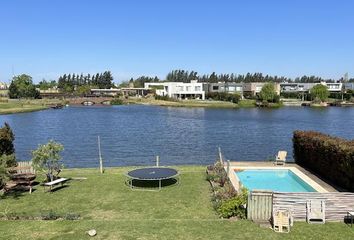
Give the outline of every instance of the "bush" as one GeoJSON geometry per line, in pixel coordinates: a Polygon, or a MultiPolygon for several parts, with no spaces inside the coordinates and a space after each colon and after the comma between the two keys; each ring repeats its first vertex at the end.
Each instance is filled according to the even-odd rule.
{"type": "Polygon", "coordinates": [[[304,167],[309,169],[315,173],[341,187],[354,192],[354,140],[350,141],[343,139],[312,131],[295,131],[293,138],[294,158],[296,163],[304,167]]]}
{"type": "Polygon", "coordinates": [[[43,220],[56,220],[60,218],[60,215],[51,210],[48,212],[41,213],[40,219],[41,218],[43,220]]]}
{"type": "Polygon", "coordinates": [[[170,96],[164,95],[166,96],[155,95],[155,100],[171,101],[175,101],[177,100],[169,97],[170,96]]]}
{"type": "Polygon", "coordinates": [[[221,203],[218,209],[220,216],[224,218],[228,218],[236,216],[242,219],[246,219],[246,205],[248,196],[248,192],[246,188],[242,188],[240,193],[236,196],[221,203]]]}
{"type": "Polygon", "coordinates": [[[221,101],[226,101],[230,102],[235,103],[237,104],[241,98],[241,95],[240,95],[236,93],[233,94],[229,93],[222,92],[218,93],[219,92],[215,92],[213,93],[208,93],[206,97],[207,99],[211,99],[221,101]]]}
{"type": "Polygon", "coordinates": [[[123,104],[123,100],[119,98],[115,98],[109,102],[111,103],[109,104],[114,105],[122,105],[123,104]]]}

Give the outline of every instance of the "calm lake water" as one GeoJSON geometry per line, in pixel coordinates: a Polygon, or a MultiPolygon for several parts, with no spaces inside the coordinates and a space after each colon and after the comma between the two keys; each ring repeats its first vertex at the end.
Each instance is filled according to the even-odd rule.
{"type": "Polygon", "coordinates": [[[208,164],[216,160],[217,154],[217,147],[220,146],[226,158],[233,160],[262,160],[272,158],[280,148],[287,150],[292,159],[292,134],[294,130],[315,130],[349,139],[354,139],[354,108],[326,108],[322,109],[298,107],[286,107],[278,109],[219,109],[197,108],[177,108],[131,105],[106,107],[70,107],[60,110],[49,110],[37,112],[8,115],[0,115],[0,123],[8,122],[13,129],[16,137],[15,143],[17,159],[28,161],[31,157],[30,151],[51,139],[61,142],[64,146],[63,159],[66,167],[96,167],[98,163],[97,135],[101,137],[102,154],[105,166],[140,165],[150,165],[154,164],[155,155],[159,155],[161,165],[194,164],[208,164]]]}

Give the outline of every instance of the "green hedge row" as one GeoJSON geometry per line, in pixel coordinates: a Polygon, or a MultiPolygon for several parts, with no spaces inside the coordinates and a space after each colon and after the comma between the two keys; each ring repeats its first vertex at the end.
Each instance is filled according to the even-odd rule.
{"type": "Polygon", "coordinates": [[[325,179],[327,179],[338,186],[353,192],[354,190],[354,140],[350,141],[343,139],[312,131],[295,131],[293,136],[294,158],[296,163],[318,174],[325,179]]]}

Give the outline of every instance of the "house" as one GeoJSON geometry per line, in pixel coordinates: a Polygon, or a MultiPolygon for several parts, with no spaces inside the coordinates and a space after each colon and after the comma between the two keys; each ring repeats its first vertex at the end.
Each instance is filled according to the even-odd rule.
{"type": "MultiPolygon", "coordinates": [[[[243,88],[243,90],[244,94],[252,96],[255,96],[260,93],[260,92],[262,88],[267,82],[247,82],[249,83],[244,83],[243,88]]],[[[280,88],[280,84],[278,83],[274,83],[275,86],[275,90],[278,95],[279,95],[281,90],[280,88]]]]}
{"type": "Polygon", "coordinates": [[[346,82],[348,83],[344,83],[344,88],[347,90],[354,90],[354,82],[346,82]]]}
{"type": "Polygon", "coordinates": [[[0,90],[7,90],[9,86],[8,85],[8,84],[1,82],[0,83],[0,90]]]}
{"type": "Polygon", "coordinates": [[[177,82],[153,82],[145,83],[144,86],[145,89],[153,89],[155,90],[157,95],[162,96],[167,96],[171,98],[180,99],[198,99],[205,100],[205,92],[203,89],[203,83],[200,83],[196,80],[191,80],[191,82],[189,83],[177,82]]]}
{"type": "Polygon", "coordinates": [[[206,90],[208,94],[209,93],[223,93],[221,92],[228,93],[238,93],[242,95],[243,89],[243,83],[238,83],[232,82],[228,83],[222,82],[218,82],[220,83],[214,83],[204,84],[204,90],[206,90]]]}

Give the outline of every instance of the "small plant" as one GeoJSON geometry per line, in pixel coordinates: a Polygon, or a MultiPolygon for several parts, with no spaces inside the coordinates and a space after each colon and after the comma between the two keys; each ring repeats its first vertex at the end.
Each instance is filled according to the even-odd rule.
{"type": "Polygon", "coordinates": [[[247,189],[243,188],[242,188],[239,194],[236,196],[227,200],[223,201],[220,205],[218,209],[220,216],[224,218],[228,218],[236,216],[240,218],[241,219],[245,219],[246,217],[246,205],[247,201],[248,193],[247,189]]]}
{"type": "Polygon", "coordinates": [[[56,220],[60,218],[60,215],[51,210],[48,212],[41,213],[40,219],[41,218],[43,220],[56,220]]]}
{"type": "Polygon", "coordinates": [[[42,171],[46,174],[47,180],[48,181],[52,181],[56,179],[61,171],[62,167],[63,167],[61,163],[60,162],[61,158],[60,153],[64,149],[63,145],[52,140],[50,140],[47,144],[43,145],[39,145],[39,146],[36,150],[32,151],[32,160],[34,167],[38,170],[42,171]]]}
{"type": "Polygon", "coordinates": [[[80,215],[79,214],[71,213],[67,213],[64,217],[65,220],[79,220],[80,219],[80,215]]]}
{"type": "Polygon", "coordinates": [[[121,99],[116,97],[115,99],[114,97],[114,99],[110,101],[111,105],[122,105],[123,104],[123,100],[121,99]]]}

